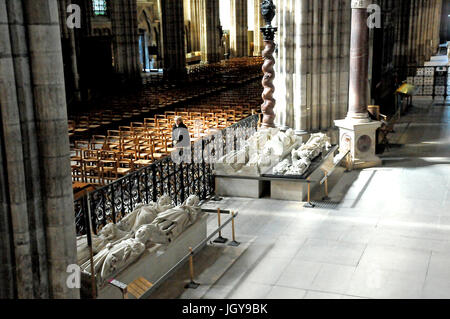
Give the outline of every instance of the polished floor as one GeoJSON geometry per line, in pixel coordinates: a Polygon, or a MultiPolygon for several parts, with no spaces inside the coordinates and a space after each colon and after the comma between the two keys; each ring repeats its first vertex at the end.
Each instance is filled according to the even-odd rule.
{"type": "MultiPolygon", "coordinates": [[[[390,139],[392,146],[383,156],[383,166],[364,170],[338,174],[331,192],[332,202],[314,209],[303,208],[301,203],[264,199],[256,200],[237,198],[227,198],[220,202],[207,205],[240,211],[237,220],[237,235],[242,244],[239,248],[224,247],[220,256],[211,253],[212,245],[196,257],[197,280],[203,285],[197,290],[180,290],[176,293],[164,297],[193,298],[295,298],[450,298],[450,104],[415,101],[415,106],[396,126],[396,132],[390,139]]],[[[210,224],[212,228],[215,222],[212,215],[210,224]]],[[[224,235],[230,236],[228,229],[224,235]]],[[[172,278],[172,288],[176,280],[172,278]]]]}

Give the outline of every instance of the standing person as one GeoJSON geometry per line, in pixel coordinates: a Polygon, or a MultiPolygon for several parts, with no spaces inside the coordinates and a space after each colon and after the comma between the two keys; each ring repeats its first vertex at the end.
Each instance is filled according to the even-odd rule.
{"type": "Polygon", "coordinates": [[[182,118],[180,116],[176,116],[178,117],[175,117],[175,125],[173,126],[172,133],[172,139],[174,147],[181,147],[189,145],[189,133],[187,127],[183,122],[182,118]],[[183,141],[185,137],[187,137],[187,141],[183,141]]]}

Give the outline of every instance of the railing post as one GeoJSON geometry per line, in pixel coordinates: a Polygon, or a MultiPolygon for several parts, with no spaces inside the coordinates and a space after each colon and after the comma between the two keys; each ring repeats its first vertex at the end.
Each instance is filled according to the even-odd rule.
{"type": "Polygon", "coordinates": [[[88,193],[87,196],[87,201],[88,207],[86,225],[87,232],[86,234],[90,255],[90,259],[91,285],[92,299],[95,299],[97,294],[96,289],[97,291],[95,271],[93,258],[94,254],[93,255],[92,241],[91,224],[92,220],[91,216],[90,199],[90,193],[88,193]]]}
{"type": "Polygon", "coordinates": [[[152,170],[152,201],[155,202],[157,201],[157,188],[156,171],[156,164],[152,164],[151,168],[152,170]]]}

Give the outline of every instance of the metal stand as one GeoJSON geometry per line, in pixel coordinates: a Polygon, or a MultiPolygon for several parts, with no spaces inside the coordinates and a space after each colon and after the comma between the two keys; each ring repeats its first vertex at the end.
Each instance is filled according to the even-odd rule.
{"type": "Polygon", "coordinates": [[[236,213],[232,212],[232,241],[227,245],[234,247],[236,247],[240,245],[240,243],[236,241],[235,234],[235,214],[236,213]]]}
{"type": "Polygon", "coordinates": [[[314,208],[315,206],[311,201],[311,195],[310,197],[311,189],[311,183],[309,178],[308,177],[307,184],[307,203],[303,206],[306,208],[314,208]]]}
{"type": "Polygon", "coordinates": [[[190,277],[190,281],[189,283],[185,285],[185,289],[197,289],[200,285],[200,284],[195,282],[194,279],[194,271],[193,254],[193,250],[191,246],[189,249],[190,253],[189,260],[189,267],[190,273],[189,271],[190,277]]]}
{"type": "MultiPolygon", "coordinates": [[[[219,236],[212,242],[215,243],[220,244],[224,244],[229,240],[226,238],[222,237],[222,233],[220,229],[219,233],[219,236]]],[[[219,207],[217,211],[218,219],[218,227],[220,228],[221,226],[221,211],[219,207]]],[[[234,217],[233,220],[234,222],[234,217]]]]}
{"type": "Polygon", "coordinates": [[[321,199],[324,201],[328,201],[332,198],[329,197],[328,190],[328,176],[325,180],[324,185],[325,196],[321,199]]]}

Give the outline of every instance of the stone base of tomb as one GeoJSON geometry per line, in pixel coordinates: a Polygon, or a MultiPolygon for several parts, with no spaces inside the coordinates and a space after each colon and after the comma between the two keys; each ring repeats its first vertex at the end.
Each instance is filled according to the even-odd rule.
{"type": "MultiPolygon", "coordinates": [[[[173,267],[184,257],[189,253],[189,247],[195,247],[207,238],[207,221],[208,215],[204,214],[198,221],[183,232],[175,241],[168,245],[156,245],[150,248],[136,261],[118,274],[113,278],[125,284],[129,284],[138,278],[143,277],[152,283],[156,282],[160,278],[165,274],[173,267]]],[[[121,291],[117,288],[110,285],[97,283],[98,299],[123,299],[121,291]]],[[[91,281],[91,277],[87,274],[82,273],[82,285],[85,290],[90,289],[91,281]]],[[[134,298],[130,293],[128,298],[134,298]]]]}
{"type": "Polygon", "coordinates": [[[256,198],[261,198],[267,187],[267,182],[262,181],[253,179],[237,178],[219,177],[215,177],[215,184],[216,194],[219,196],[233,197],[256,198]]]}
{"type": "Polygon", "coordinates": [[[306,200],[307,194],[307,184],[305,183],[293,181],[273,180],[275,181],[271,181],[271,198],[274,199],[292,201],[302,202],[306,200]]]}
{"type": "MultiPolygon", "coordinates": [[[[308,189],[308,183],[304,180],[289,180],[275,179],[270,182],[271,184],[271,192],[270,198],[272,199],[292,201],[303,202],[307,201],[308,189]]],[[[317,180],[323,177],[319,169],[309,177],[313,180],[317,180]]],[[[320,186],[318,182],[311,182],[310,188],[312,192],[320,186]]]]}

